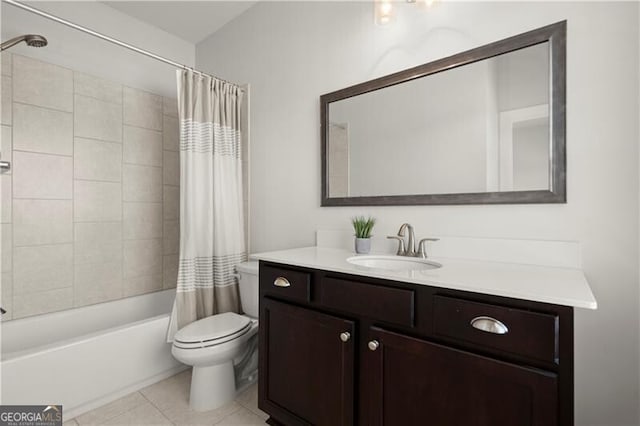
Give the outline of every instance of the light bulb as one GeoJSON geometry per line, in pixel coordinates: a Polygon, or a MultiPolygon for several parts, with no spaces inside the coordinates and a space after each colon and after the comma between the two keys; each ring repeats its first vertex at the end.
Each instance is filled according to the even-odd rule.
{"type": "Polygon", "coordinates": [[[391,2],[387,0],[375,2],[374,7],[375,23],[379,25],[385,25],[392,21],[393,13],[393,7],[391,2]]]}

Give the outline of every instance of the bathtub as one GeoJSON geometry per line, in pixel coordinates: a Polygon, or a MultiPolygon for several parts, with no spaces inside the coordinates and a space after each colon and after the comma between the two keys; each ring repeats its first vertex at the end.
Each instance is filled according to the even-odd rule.
{"type": "Polygon", "coordinates": [[[168,290],[49,314],[10,321],[2,324],[0,330],[2,341],[0,371],[1,390],[0,399],[1,404],[63,404],[64,418],[71,418],[174,374],[186,368],[172,357],[170,344],[166,343],[166,333],[175,290],[168,290]]]}

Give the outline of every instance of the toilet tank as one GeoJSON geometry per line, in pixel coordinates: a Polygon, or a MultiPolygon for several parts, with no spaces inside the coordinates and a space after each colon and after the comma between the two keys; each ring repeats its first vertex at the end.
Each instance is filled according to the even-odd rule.
{"type": "Polygon", "coordinates": [[[243,310],[245,314],[251,317],[258,318],[259,314],[258,305],[259,296],[258,261],[248,261],[236,265],[236,269],[238,276],[240,299],[243,310]]]}

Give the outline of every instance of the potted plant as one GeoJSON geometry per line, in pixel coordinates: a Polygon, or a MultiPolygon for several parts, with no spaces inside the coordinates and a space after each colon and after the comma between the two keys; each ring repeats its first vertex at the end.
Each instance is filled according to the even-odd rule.
{"type": "Polygon", "coordinates": [[[355,233],[355,251],[359,254],[366,254],[370,252],[371,244],[371,233],[375,223],[375,218],[371,217],[366,218],[363,216],[352,217],[352,223],[355,233]]]}

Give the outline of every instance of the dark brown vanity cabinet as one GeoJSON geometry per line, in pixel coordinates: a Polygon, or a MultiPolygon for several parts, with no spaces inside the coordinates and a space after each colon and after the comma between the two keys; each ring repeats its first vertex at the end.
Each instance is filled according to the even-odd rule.
{"type": "Polygon", "coordinates": [[[270,415],[269,424],[331,426],[338,425],[405,426],[418,425],[459,426],[548,426],[573,424],[573,308],[404,283],[261,262],[260,269],[260,354],[259,407],[270,415]]]}
{"type": "Polygon", "coordinates": [[[353,424],[354,412],[353,392],[354,388],[354,347],[352,337],[355,333],[355,323],[351,321],[271,300],[264,299],[261,308],[261,324],[264,343],[261,347],[261,385],[266,387],[259,392],[267,397],[262,402],[266,411],[275,415],[283,424],[303,424],[348,426],[353,424]]]}
{"type": "Polygon", "coordinates": [[[507,363],[373,327],[369,333],[371,341],[378,343],[378,348],[369,355],[371,367],[368,371],[371,390],[369,400],[370,425],[421,425],[425,424],[442,425],[513,425],[552,426],[557,425],[557,375],[507,363]]]}

